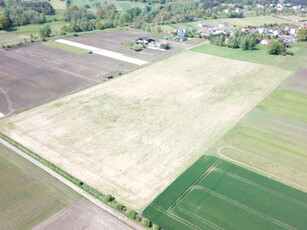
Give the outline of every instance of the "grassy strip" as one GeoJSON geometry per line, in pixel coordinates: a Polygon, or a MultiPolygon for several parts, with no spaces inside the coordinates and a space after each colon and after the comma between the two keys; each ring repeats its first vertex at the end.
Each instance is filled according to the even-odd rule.
{"type": "Polygon", "coordinates": [[[193,51],[208,54],[231,59],[250,62],[271,66],[283,69],[292,71],[296,71],[301,68],[305,66],[307,59],[307,49],[304,47],[296,45],[291,46],[291,50],[294,52],[294,56],[269,55],[266,51],[266,46],[262,45],[257,45],[255,50],[250,50],[232,49],[227,47],[223,47],[206,44],[204,44],[191,49],[193,51]]]}
{"type": "Polygon", "coordinates": [[[64,50],[72,53],[79,54],[84,54],[88,52],[88,50],[80,48],[67,45],[51,40],[49,40],[49,41],[41,43],[41,44],[46,46],[48,47],[64,50]]]}
{"type": "Polygon", "coordinates": [[[24,146],[17,142],[12,139],[6,135],[0,132],[0,138],[1,138],[33,158],[51,169],[55,172],[62,176],[97,199],[102,202],[113,208],[132,220],[139,224],[141,224],[148,229],[152,229],[152,227],[157,227],[153,223],[148,220],[135,211],[126,207],[115,200],[115,197],[101,193],[101,192],[73,176],[54,164],[50,162],[36,153],[30,150],[24,146]]]}

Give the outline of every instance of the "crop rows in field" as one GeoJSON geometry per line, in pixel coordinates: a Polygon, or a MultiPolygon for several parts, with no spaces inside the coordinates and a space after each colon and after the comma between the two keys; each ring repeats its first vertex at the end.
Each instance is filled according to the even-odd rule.
{"type": "Polygon", "coordinates": [[[256,229],[279,229],[283,228],[290,229],[303,229],[306,223],[307,197],[305,193],[242,168],[230,163],[214,157],[203,156],[192,166],[186,171],[161,194],[144,210],[143,214],[154,221],[159,224],[165,229],[247,229],[253,227],[256,229]]]}

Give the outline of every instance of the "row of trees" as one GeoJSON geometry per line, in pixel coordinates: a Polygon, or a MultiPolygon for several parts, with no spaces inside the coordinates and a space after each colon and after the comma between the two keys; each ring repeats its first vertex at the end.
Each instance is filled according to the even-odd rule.
{"type": "Polygon", "coordinates": [[[245,34],[241,31],[236,31],[234,35],[232,36],[222,34],[222,35],[213,36],[209,39],[211,44],[218,46],[225,46],[231,48],[240,48],[243,50],[251,50],[255,48],[255,47],[258,43],[257,35],[253,33],[245,34]]]}

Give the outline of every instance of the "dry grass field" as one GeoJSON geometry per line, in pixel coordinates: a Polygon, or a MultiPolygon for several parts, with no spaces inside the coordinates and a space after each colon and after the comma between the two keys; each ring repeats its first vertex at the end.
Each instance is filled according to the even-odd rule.
{"type": "Polygon", "coordinates": [[[110,193],[127,206],[140,210],[146,206],[186,169],[205,153],[209,146],[221,137],[249,111],[289,76],[290,72],[267,66],[217,57],[195,52],[185,51],[134,71],[122,77],[67,96],[0,121],[0,131],[54,163],[73,175],[105,193],[110,193]]]}

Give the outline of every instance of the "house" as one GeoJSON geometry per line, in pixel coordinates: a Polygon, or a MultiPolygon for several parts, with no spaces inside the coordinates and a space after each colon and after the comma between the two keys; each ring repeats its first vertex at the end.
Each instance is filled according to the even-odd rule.
{"type": "Polygon", "coordinates": [[[240,8],[235,8],[235,12],[240,15],[243,14],[243,10],[240,8]]]}
{"type": "Polygon", "coordinates": [[[257,8],[260,9],[264,9],[266,7],[264,5],[258,4],[257,3],[257,8]]]}
{"type": "Polygon", "coordinates": [[[136,42],[138,44],[144,44],[144,45],[148,44],[153,41],[154,43],[155,41],[156,40],[149,38],[151,37],[145,36],[141,36],[143,37],[138,38],[136,42]]]}
{"type": "Polygon", "coordinates": [[[186,33],[188,32],[188,28],[186,27],[182,27],[176,30],[177,34],[175,37],[175,39],[182,41],[183,41],[187,40],[187,36],[186,33]]]}
{"type": "Polygon", "coordinates": [[[269,32],[270,31],[266,28],[258,28],[258,33],[261,34],[268,34],[269,32]]]}
{"type": "Polygon", "coordinates": [[[220,27],[228,27],[228,23],[223,21],[220,21],[219,26],[220,27]]]}
{"type": "Polygon", "coordinates": [[[274,31],[273,29],[273,34],[274,36],[278,36],[282,34],[281,30],[277,29],[275,29],[274,31]]]}
{"type": "Polygon", "coordinates": [[[264,40],[261,40],[260,44],[265,45],[267,45],[269,43],[270,39],[266,38],[262,39],[264,40]]]}
{"type": "Polygon", "coordinates": [[[295,35],[296,34],[298,29],[296,28],[291,28],[289,31],[289,32],[291,35],[295,35]]]}
{"type": "Polygon", "coordinates": [[[230,9],[226,9],[223,11],[227,14],[231,14],[232,12],[232,10],[230,9]]]}

